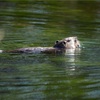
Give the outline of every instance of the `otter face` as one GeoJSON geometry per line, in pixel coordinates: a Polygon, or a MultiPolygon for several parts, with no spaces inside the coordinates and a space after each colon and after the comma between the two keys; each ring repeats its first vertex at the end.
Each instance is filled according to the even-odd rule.
{"type": "Polygon", "coordinates": [[[58,41],[57,40],[54,46],[54,48],[65,49],[71,49],[80,48],[80,43],[78,39],[76,38],[78,37],[69,37],[62,40],[58,41]]]}

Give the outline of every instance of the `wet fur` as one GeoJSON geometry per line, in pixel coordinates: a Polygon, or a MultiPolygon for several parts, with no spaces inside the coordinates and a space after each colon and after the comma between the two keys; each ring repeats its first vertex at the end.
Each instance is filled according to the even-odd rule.
{"type": "Polygon", "coordinates": [[[64,52],[68,49],[73,49],[80,48],[80,41],[76,38],[78,37],[67,37],[69,38],[65,38],[61,40],[55,42],[54,46],[52,47],[33,47],[21,48],[14,50],[9,51],[5,51],[5,52],[16,53],[60,53],[64,52]]]}

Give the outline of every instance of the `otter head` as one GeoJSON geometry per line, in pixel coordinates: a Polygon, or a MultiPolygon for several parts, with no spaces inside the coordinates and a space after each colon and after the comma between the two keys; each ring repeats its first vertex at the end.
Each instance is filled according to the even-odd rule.
{"type": "Polygon", "coordinates": [[[69,37],[62,40],[58,41],[57,40],[54,46],[54,48],[65,49],[71,49],[80,48],[80,43],[78,39],[76,38],[78,37],[69,37]]]}

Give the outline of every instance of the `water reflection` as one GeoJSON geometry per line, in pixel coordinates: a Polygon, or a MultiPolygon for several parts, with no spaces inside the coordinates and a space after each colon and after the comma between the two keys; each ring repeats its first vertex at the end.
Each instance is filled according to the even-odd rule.
{"type": "Polygon", "coordinates": [[[76,70],[77,63],[76,65],[77,60],[77,56],[81,54],[81,49],[79,48],[75,49],[77,50],[73,49],[66,50],[66,53],[65,54],[67,58],[67,63],[69,63],[69,66],[66,67],[66,71],[70,73],[67,75],[73,75],[75,70],[76,70]]]}
{"type": "Polygon", "coordinates": [[[74,72],[77,72],[77,62],[81,61],[79,59],[79,58],[81,55],[81,49],[80,48],[78,49],[74,50],[76,49],[71,49],[65,50],[67,51],[63,54],[59,54],[54,56],[55,57],[50,57],[48,60],[52,62],[49,64],[54,64],[51,66],[56,66],[58,68],[64,68],[66,72],[66,75],[70,75],[73,74],[74,76],[74,72]]]}

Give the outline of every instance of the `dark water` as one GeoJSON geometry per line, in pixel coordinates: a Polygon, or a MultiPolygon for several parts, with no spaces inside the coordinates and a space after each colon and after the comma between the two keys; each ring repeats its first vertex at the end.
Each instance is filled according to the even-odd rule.
{"type": "Polygon", "coordinates": [[[80,54],[76,55],[58,55],[36,54],[0,54],[0,100],[100,100],[100,1],[98,0],[83,0],[85,1],[79,0],[39,0],[7,0],[0,2],[0,49],[7,50],[23,47],[34,46],[52,46],[55,40],[58,40],[70,36],[77,36],[81,42],[83,47],[80,54]]]}

